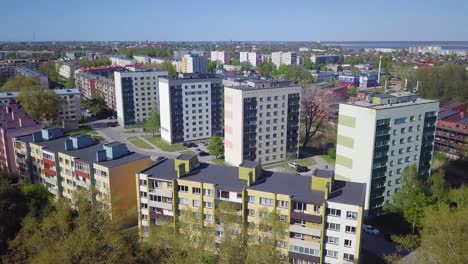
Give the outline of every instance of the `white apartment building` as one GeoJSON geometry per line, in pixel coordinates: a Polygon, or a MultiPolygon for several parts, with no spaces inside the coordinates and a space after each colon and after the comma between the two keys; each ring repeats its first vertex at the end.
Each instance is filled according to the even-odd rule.
{"type": "Polygon", "coordinates": [[[271,60],[273,64],[277,67],[281,66],[282,65],[291,65],[298,64],[297,61],[297,54],[294,52],[284,52],[281,51],[277,52],[272,52],[271,55],[271,60]]]}
{"type": "Polygon", "coordinates": [[[58,71],[60,76],[64,78],[69,78],[74,76],[74,72],[80,68],[76,65],[70,62],[57,62],[58,71]]]}
{"type": "Polygon", "coordinates": [[[185,73],[206,73],[206,60],[204,57],[200,56],[197,54],[185,54],[182,58],[181,67],[180,72],[185,73]]]}
{"type": "Polygon", "coordinates": [[[112,65],[122,66],[123,67],[127,65],[131,65],[135,64],[135,60],[126,58],[125,56],[109,56],[109,60],[111,61],[112,65]]]}
{"type": "Polygon", "coordinates": [[[257,63],[261,62],[260,61],[260,56],[258,53],[254,52],[240,52],[240,62],[248,62],[254,67],[256,67],[257,63]]]}
{"type": "Polygon", "coordinates": [[[231,58],[229,54],[227,52],[223,51],[211,51],[210,61],[218,61],[222,64],[230,64],[231,60],[231,58]]]}
{"type": "Polygon", "coordinates": [[[179,77],[163,77],[159,79],[160,109],[161,133],[161,138],[170,143],[177,143],[209,138],[214,135],[222,136],[223,132],[222,127],[222,79],[213,74],[180,74],[179,77]]]}
{"type": "Polygon", "coordinates": [[[439,102],[420,98],[410,93],[395,93],[393,94],[379,94],[369,95],[366,100],[347,104],[340,104],[339,109],[336,162],[335,171],[337,179],[343,179],[367,184],[365,209],[372,213],[380,211],[384,204],[390,202],[393,195],[400,187],[402,170],[407,166],[416,165],[421,177],[429,177],[433,151],[435,130],[439,102]]]}
{"type": "Polygon", "coordinates": [[[249,85],[244,85],[224,88],[225,143],[225,161],[236,166],[240,164],[245,160],[251,160],[265,164],[283,161],[290,157],[297,157],[298,151],[298,141],[300,110],[300,86],[293,86],[286,83],[264,82],[249,82],[249,85]]]}
{"type": "Polygon", "coordinates": [[[148,69],[128,68],[130,71],[122,72],[114,72],[115,91],[115,95],[117,115],[117,120],[121,126],[127,126],[145,122],[152,111],[158,111],[158,96],[159,92],[158,87],[158,77],[168,75],[167,71],[152,69],[148,69]]]}
{"type": "Polygon", "coordinates": [[[143,55],[134,55],[133,58],[134,59],[136,63],[141,64],[146,64],[150,63],[151,59],[151,57],[143,55]]]}

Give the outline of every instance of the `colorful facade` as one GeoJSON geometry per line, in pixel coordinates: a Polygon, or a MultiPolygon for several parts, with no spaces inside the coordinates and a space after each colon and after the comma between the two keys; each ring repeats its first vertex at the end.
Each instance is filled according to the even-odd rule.
{"type": "Polygon", "coordinates": [[[257,227],[259,222],[270,213],[275,212],[288,227],[288,235],[275,241],[280,252],[293,263],[355,263],[359,258],[361,238],[361,229],[365,190],[365,184],[335,181],[333,171],[316,170],[311,178],[298,175],[264,171],[258,163],[249,161],[242,163],[240,167],[233,167],[199,163],[195,155],[184,154],[173,160],[164,158],[151,167],[137,174],[139,209],[139,228],[143,236],[150,226],[156,226],[165,221],[177,223],[179,216],[184,215],[189,211],[195,212],[202,225],[215,227],[217,244],[223,240],[223,224],[215,217],[222,203],[227,203],[236,210],[240,220],[240,227],[257,227]]]}

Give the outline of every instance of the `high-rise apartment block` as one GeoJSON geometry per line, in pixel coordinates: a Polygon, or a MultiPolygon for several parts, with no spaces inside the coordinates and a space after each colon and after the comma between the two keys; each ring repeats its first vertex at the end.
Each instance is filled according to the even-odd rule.
{"type": "Polygon", "coordinates": [[[127,220],[129,224],[135,223],[137,218],[136,213],[136,191],[135,174],[151,164],[149,156],[129,151],[125,144],[117,142],[102,144],[92,139],[90,135],[66,136],[60,128],[48,128],[30,135],[15,138],[13,143],[18,170],[21,177],[33,176],[31,180],[41,183],[46,186],[50,193],[57,197],[64,197],[72,201],[74,191],[82,189],[91,190],[93,187],[96,191],[96,199],[104,208],[110,212],[112,217],[117,216],[127,220]]]}
{"type": "Polygon", "coordinates": [[[342,59],[343,58],[339,55],[314,55],[310,57],[310,58],[313,63],[317,65],[336,64],[341,63],[342,59]]]}
{"type": "Polygon", "coordinates": [[[401,182],[401,175],[404,168],[411,165],[416,165],[419,175],[424,178],[429,177],[434,145],[434,137],[437,119],[438,101],[422,99],[411,93],[397,93],[393,94],[378,94],[368,95],[365,101],[359,101],[347,104],[340,104],[338,122],[336,164],[335,171],[337,178],[349,180],[355,182],[366,183],[366,200],[365,209],[372,213],[380,211],[384,204],[390,202],[394,193],[399,189],[401,182]]]}
{"type": "Polygon", "coordinates": [[[243,62],[248,62],[254,67],[256,67],[257,63],[261,62],[260,61],[260,54],[259,54],[255,52],[240,52],[240,60],[238,60],[242,63],[243,62]]]}
{"type": "Polygon", "coordinates": [[[161,138],[170,143],[177,143],[202,139],[209,138],[214,135],[222,136],[223,132],[222,107],[222,79],[214,74],[180,74],[179,77],[159,77],[160,112],[161,128],[161,138]]]}
{"type": "Polygon", "coordinates": [[[256,161],[264,164],[282,161],[298,155],[298,142],[300,111],[300,100],[301,86],[291,85],[287,82],[254,81],[244,85],[224,88],[225,143],[225,160],[229,163],[236,166],[246,160],[256,161]]]}
{"type": "Polygon", "coordinates": [[[227,52],[223,51],[211,51],[210,61],[217,61],[221,63],[222,64],[230,64],[231,62],[231,57],[227,52]]]}
{"type": "Polygon", "coordinates": [[[168,75],[167,71],[154,69],[132,68],[127,68],[127,71],[121,72],[114,72],[115,92],[117,119],[121,126],[127,126],[145,122],[149,116],[151,112],[159,110],[158,87],[159,84],[158,77],[168,75]]]}
{"type": "Polygon", "coordinates": [[[277,52],[272,52],[271,55],[271,60],[273,64],[277,67],[278,67],[282,65],[293,65],[298,64],[298,57],[296,53],[294,52],[284,52],[281,51],[277,52]]]}
{"type": "Polygon", "coordinates": [[[197,54],[186,54],[182,57],[181,68],[181,72],[184,73],[206,73],[206,59],[203,57],[197,54]]]}
{"type": "Polygon", "coordinates": [[[138,196],[139,228],[143,235],[152,227],[167,223],[177,223],[180,216],[194,211],[201,226],[215,227],[216,244],[222,242],[224,234],[223,224],[216,217],[225,203],[237,211],[239,228],[244,227],[258,228],[263,219],[273,212],[279,215],[279,220],[284,222],[287,227],[287,236],[275,238],[278,250],[293,263],[354,263],[359,262],[365,189],[365,184],[335,180],[332,171],[317,170],[309,177],[292,174],[264,171],[259,163],[247,161],[236,167],[199,163],[195,155],[183,154],[174,160],[164,159],[151,167],[137,174],[138,181],[137,192],[138,196]]]}

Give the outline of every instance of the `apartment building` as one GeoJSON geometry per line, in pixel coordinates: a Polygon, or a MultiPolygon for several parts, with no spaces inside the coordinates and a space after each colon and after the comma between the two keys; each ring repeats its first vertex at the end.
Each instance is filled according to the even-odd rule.
{"type": "Polygon", "coordinates": [[[399,189],[401,182],[401,175],[404,168],[411,165],[416,165],[420,176],[424,178],[429,177],[434,144],[435,127],[437,119],[438,101],[419,98],[415,94],[407,93],[395,93],[393,94],[372,94],[367,96],[365,101],[357,101],[353,103],[340,104],[339,109],[335,174],[338,178],[367,184],[365,209],[372,213],[380,211],[385,204],[390,202],[394,193],[399,189]]]}
{"type": "Polygon", "coordinates": [[[17,104],[2,104],[0,101],[0,170],[7,173],[16,173],[15,157],[13,149],[12,140],[15,137],[31,134],[40,130],[42,126],[32,118],[27,115],[17,104]]]}
{"type": "Polygon", "coordinates": [[[181,72],[184,73],[206,73],[206,59],[203,57],[197,54],[186,54],[182,57],[181,68],[181,72]]]}
{"type": "Polygon", "coordinates": [[[44,74],[36,70],[23,66],[16,66],[15,71],[16,71],[16,75],[19,75],[27,77],[35,77],[39,79],[42,86],[49,87],[48,77],[44,74]]]}
{"type": "Polygon", "coordinates": [[[96,200],[114,217],[122,218],[130,224],[136,223],[136,192],[135,173],[151,165],[150,157],[145,155],[129,151],[124,143],[116,142],[101,144],[87,135],[66,136],[60,128],[48,128],[30,135],[14,138],[13,143],[16,159],[16,165],[22,177],[32,176],[32,180],[43,184],[56,197],[64,197],[72,201],[74,191],[82,189],[89,190],[93,187],[96,191],[96,200]]]}
{"type": "MultiPolygon", "coordinates": [[[[80,94],[78,89],[55,89],[54,91],[57,95],[59,97],[60,101],[57,111],[59,119],[66,121],[79,120],[81,119],[81,103],[80,94]]],[[[3,92],[5,93],[0,92],[0,104],[3,103],[3,104],[14,103],[20,92],[3,92]]]]}
{"type": "Polygon", "coordinates": [[[153,69],[126,68],[129,70],[124,72],[115,72],[114,74],[116,107],[117,115],[117,119],[120,125],[125,127],[131,125],[146,122],[147,119],[152,111],[159,111],[159,83],[158,78],[161,76],[166,76],[169,72],[161,70],[153,69]]]}
{"type": "Polygon", "coordinates": [[[277,68],[282,65],[291,65],[298,64],[298,57],[296,53],[294,52],[284,52],[280,51],[278,52],[272,52],[271,55],[271,60],[272,62],[277,68]]]}
{"type": "Polygon", "coordinates": [[[222,97],[222,79],[214,74],[179,74],[179,77],[163,77],[159,78],[160,109],[161,131],[161,138],[170,144],[209,138],[214,135],[223,136],[222,97]]]}
{"type": "Polygon", "coordinates": [[[438,121],[435,142],[435,149],[444,153],[449,157],[456,159],[461,157],[468,147],[468,103],[453,102],[449,103],[441,104],[438,115],[438,121]]]}
{"type": "Polygon", "coordinates": [[[108,107],[114,110],[116,109],[115,94],[115,83],[113,77],[112,79],[95,74],[85,71],[76,71],[75,78],[75,83],[81,94],[82,95],[87,98],[93,98],[97,93],[101,96],[108,107]]]}
{"type": "Polygon", "coordinates": [[[210,61],[217,61],[221,63],[222,64],[230,64],[231,62],[231,57],[227,52],[223,51],[211,51],[210,61]]]}
{"type": "Polygon", "coordinates": [[[336,73],[333,71],[327,71],[313,70],[308,71],[310,72],[311,76],[315,79],[317,83],[326,82],[330,82],[336,79],[336,73]]]}
{"type": "Polygon", "coordinates": [[[245,85],[225,87],[224,94],[225,138],[224,142],[225,150],[225,160],[230,164],[237,166],[245,160],[250,160],[266,164],[281,161],[298,156],[298,142],[300,111],[300,100],[301,86],[291,85],[287,82],[249,81],[245,85]]]}
{"type": "Polygon", "coordinates": [[[312,55],[310,58],[312,63],[313,62],[316,65],[337,64],[338,64],[342,62],[342,57],[339,55],[312,55]]]}
{"type": "Polygon", "coordinates": [[[131,65],[135,64],[135,60],[134,59],[130,59],[124,56],[109,56],[109,60],[110,60],[112,65],[115,65],[124,67],[128,65],[131,65]]]}
{"type": "Polygon", "coordinates": [[[151,57],[143,55],[133,55],[133,59],[134,59],[136,63],[141,64],[147,64],[151,62],[151,57]]]}
{"type": "Polygon", "coordinates": [[[256,67],[257,63],[259,63],[261,58],[260,59],[260,54],[259,54],[255,52],[240,52],[240,62],[248,62],[254,67],[256,67]]]}
{"type": "Polygon", "coordinates": [[[75,64],[70,62],[60,61],[59,61],[55,64],[57,64],[58,72],[61,77],[65,78],[69,78],[74,77],[74,72],[80,68],[75,64]]]}
{"type": "Polygon", "coordinates": [[[159,225],[164,221],[177,223],[180,216],[192,211],[196,213],[201,225],[214,227],[216,243],[220,243],[223,238],[223,224],[215,216],[223,203],[228,203],[230,207],[235,208],[240,219],[240,226],[258,227],[261,220],[274,211],[288,227],[288,236],[276,238],[277,246],[283,256],[289,258],[291,263],[355,263],[359,261],[365,188],[365,184],[340,181],[334,179],[333,171],[317,170],[309,177],[292,174],[264,171],[259,163],[248,161],[242,163],[239,167],[223,166],[198,162],[196,155],[184,154],[174,159],[162,159],[151,167],[137,174],[139,230],[144,236],[149,227],[159,225]]]}

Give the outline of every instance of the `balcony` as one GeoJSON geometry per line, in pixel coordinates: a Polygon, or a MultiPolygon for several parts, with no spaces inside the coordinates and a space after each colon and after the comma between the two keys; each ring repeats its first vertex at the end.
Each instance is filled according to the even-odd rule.
{"type": "Polygon", "coordinates": [[[215,206],[218,207],[222,202],[226,202],[233,206],[234,208],[238,210],[242,210],[242,203],[235,202],[227,200],[228,199],[223,199],[217,198],[215,201],[215,206]]]}
{"type": "Polygon", "coordinates": [[[308,227],[302,225],[294,224],[295,225],[290,225],[290,231],[292,232],[304,234],[312,236],[320,237],[321,235],[321,230],[319,229],[308,227]]]}
{"type": "Polygon", "coordinates": [[[311,263],[320,263],[320,257],[319,257],[293,252],[290,251],[289,253],[289,257],[290,259],[301,260],[307,261],[311,263]]]}
{"type": "Polygon", "coordinates": [[[56,175],[56,174],[55,170],[53,170],[48,168],[44,168],[44,173],[49,177],[55,177],[56,175]]]}
{"type": "Polygon", "coordinates": [[[154,207],[170,210],[174,210],[173,209],[172,203],[165,203],[153,201],[149,200],[149,206],[154,207]]]}
{"type": "Polygon", "coordinates": [[[90,187],[90,183],[88,182],[83,181],[79,180],[77,180],[73,183],[76,183],[76,185],[86,189],[89,189],[90,187]]]}
{"type": "Polygon", "coordinates": [[[312,241],[303,239],[293,238],[289,238],[289,245],[292,246],[296,246],[300,247],[316,249],[316,250],[320,250],[320,241],[312,241]]]}
{"type": "Polygon", "coordinates": [[[85,172],[78,170],[76,170],[74,171],[76,176],[81,176],[83,178],[89,179],[89,174],[85,172]]]}
{"type": "Polygon", "coordinates": [[[43,163],[48,165],[51,166],[55,166],[55,162],[51,160],[44,158],[43,159],[43,163]]]}
{"type": "Polygon", "coordinates": [[[307,214],[303,212],[291,211],[291,219],[303,220],[309,222],[311,222],[317,224],[322,224],[322,216],[318,215],[315,215],[307,214]]]}
{"type": "Polygon", "coordinates": [[[173,196],[172,192],[170,191],[164,190],[160,188],[149,188],[148,191],[150,194],[154,194],[165,197],[172,198],[173,196]]]}

